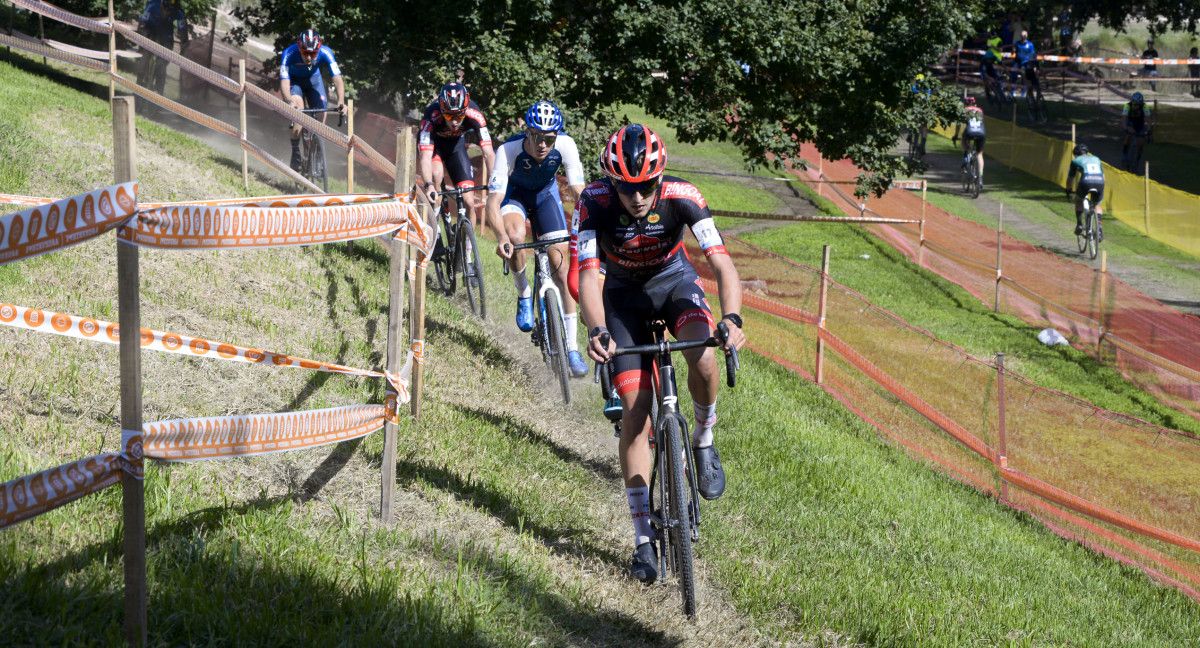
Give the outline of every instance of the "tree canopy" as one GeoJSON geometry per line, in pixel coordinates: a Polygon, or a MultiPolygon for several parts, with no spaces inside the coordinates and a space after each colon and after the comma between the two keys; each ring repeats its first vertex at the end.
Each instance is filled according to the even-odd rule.
{"type": "Polygon", "coordinates": [[[264,0],[237,12],[253,34],[278,34],[277,47],[283,48],[295,32],[312,25],[326,35],[352,85],[359,93],[399,99],[406,109],[421,108],[461,65],[465,79],[490,121],[514,128],[525,107],[543,96],[557,101],[567,115],[567,128],[581,143],[586,161],[601,139],[620,123],[620,105],[639,105],[673,125],[683,141],[733,140],[755,164],[795,160],[802,142],[813,141],[827,156],[848,156],[869,171],[871,181],[887,180],[904,162],[889,153],[902,130],[931,114],[952,115],[953,99],[935,91],[932,97],[912,93],[913,78],[954,46],[970,29],[974,0],[667,0],[596,0],[584,4],[570,0],[474,0],[451,5],[425,0],[397,3],[387,0],[364,0],[354,4],[316,0],[264,0]]]}

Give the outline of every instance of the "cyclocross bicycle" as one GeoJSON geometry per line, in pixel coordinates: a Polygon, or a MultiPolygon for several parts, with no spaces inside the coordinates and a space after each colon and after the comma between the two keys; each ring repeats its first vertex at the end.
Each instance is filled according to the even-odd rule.
{"type": "MultiPolygon", "coordinates": [[[[548,248],[554,245],[570,241],[570,235],[549,239],[512,245],[513,252],[524,249],[535,249],[535,270],[533,287],[535,320],[530,339],[541,351],[543,359],[557,376],[565,405],[570,403],[568,346],[566,336],[562,296],[552,277],[548,248]]],[[[507,262],[503,264],[505,276],[510,271],[507,262]]]]}
{"type": "MultiPolygon", "coordinates": [[[[321,187],[323,191],[328,192],[327,166],[323,142],[316,134],[306,128],[301,129],[301,162],[299,172],[315,184],[321,187]]],[[[342,126],[345,115],[336,109],[320,108],[318,109],[304,109],[300,111],[306,114],[313,115],[335,112],[339,113],[338,128],[342,126]]]]}
{"type": "Polygon", "coordinates": [[[440,208],[440,231],[437,238],[440,246],[432,257],[438,288],[447,296],[453,295],[457,287],[458,277],[461,274],[470,310],[481,318],[487,319],[483,270],[475,231],[470,218],[464,195],[469,192],[486,190],[487,186],[474,186],[443,191],[437,194],[443,198],[440,208]],[[452,217],[449,205],[449,198],[454,198],[457,205],[456,216],[452,217]]]}
{"type": "Polygon", "coordinates": [[[1084,225],[1082,234],[1077,235],[1078,252],[1087,254],[1090,259],[1095,259],[1098,254],[1098,247],[1103,238],[1101,219],[1095,204],[1096,194],[1095,190],[1089,190],[1083,201],[1084,215],[1084,225]]]}
{"type": "MultiPolygon", "coordinates": [[[[696,616],[695,574],[693,560],[693,544],[699,540],[700,519],[698,482],[692,455],[692,438],[687,422],[678,409],[678,393],[670,353],[703,347],[721,347],[728,336],[728,329],[724,322],[718,322],[716,335],[701,341],[669,342],[665,338],[666,322],[657,320],[650,323],[655,342],[651,344],[617,348],[613,356],[636,354],[653,356],[655,369],[652,385],[656,408],[651,411],[652,430],[651,445],[654,455],[650,483],[650,517],[658,545],[659,573],[662,579],[673,573],[678,576],[685,615],[693,620],[696,616]]],[[[736,348],[726,353],[726,376],[729,387],[735,387],[739,362],[736,348]]],[[[601,370],[602,392],[606,399],[612,392],[610,371],[601,370]]],[[[610,338],[606,332],[599,342],[607,347],[610,338]]],[[[619,418],[613,425],[619,430],[619,418]]]]}
{"type": "Polygon", "coordinates": [[[970,143],[970,153],[966,165],[961,171],[961,177],[963,189],[973,198],[978,198],[982,188],[982,184],[981,177],[979,173],[979,152],[975,143],[970,143]]]}

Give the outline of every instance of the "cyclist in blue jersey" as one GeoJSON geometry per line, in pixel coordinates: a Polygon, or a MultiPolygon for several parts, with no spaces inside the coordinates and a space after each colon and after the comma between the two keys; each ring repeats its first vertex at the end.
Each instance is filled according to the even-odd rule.
{"type": "MultiPolygon", "coordinates": [[[[1069,199],[1072,193],[1072,182],[1078,174],[1079,181],[1075,189],[1075,210],[1077,222],[1075,232],[1077,236],[1082,235],[1083,231],[1082,215],[1083,211],[1083,199],[1091,192],[1095,193],[1094,203],[1099,224],[1105,181],[1102,162],[1099,158],[1091,154],[1088,147],[1084,144],[1078,144],[1073,148],[1074,157],[1070,163],[1066,184],[1066,194],[1069,199]]],[[[1102,227],[1098,227],[1099,239],[1103,241],[1103,234],[1102,227]]]]}
{"type": "MultiPolygon", "coordinates": [[[[285,49],[281,57],[280,72],[281,94],[295,109],[323,109],[327,107],[327,98],[322,75],[322,67],[327,68],[337,91],[337,111],[345,113],[345,95],[344,80],[331,49],[323,44],[321,36],[314,29],[308,29],[298,35],[295,43],[285,49]]],[[[300,145],[301,125],[294,122],[291,126],[291,165],[294,170],[299,170],[301,158],[300,145]]],[[[325,121],[325,115],[321,114],[321,122],[325,121]]]]}
{"type": "Polygon", "coordinates": [[[1043,99],[1037,72],[1038,63],[1036,49],[1033,42],[1029,40],[1028,31],[1021,31],[1020,40],[1014,45],[1017,68],[1021,70],[1039,99],[1043,99]]]}
{"type": "MultiPolygon", "coordinates": [[[[613,384],[622,400],[621,436],[618,449],[635,538],[630,574],[645,584],[657,579],[657,566],[649,508],[651,378],[652,357],[631,355],[612,357],[615,347],[652,343],[651,319],[664,319],[677,341],[702,340],[712,335],[716,325],[694,266],[683,249],[685,230],[691,230],[713,273],[729,333],[725,348],[741,348],[746,342],[739,313],[743,287],[702,193],[690,182],[664,174],[667,155],[663,141],[651,129],[633,123],[612,134],[600,155],[600,166],[607,177],[588,185],[577,205],[580,306],[590,326],[588,354],[596,362],[612,361],[613,384]],[[602,256],[607,270],[602,289],[599,278],[602,256]],[[611,337],[606,347],[602,342],[605,333],[611,337]]],[[[725,490],[725,474],[713,443],[719,373],[712,347],[682,352],[688,364],[688,388],[692,398],[696,424],[692,450],[700,495],[709,500],[719,498],[725,490]]]]}
{"type": "MultiPolygon", "coordinates": [[[[552,101],[542,100],[531,105],[524,117],[525,131],[512,137],[499,147],[495,157],[495,167],[489,185],[490,194],[487,207],[488,220],[498,239],[497,253],[505,259],[511,269],[518,295],[516,324],[524,332],[533,328],[532,290],[525,274],[526,259],[523,250],[513,254],[512,243],[525,240],[527,220],[534,236],[540,240],[558,238],[571,234],[566,220],[556,177],[560,170],[565,173],[571,198],[577,202],[583,191],[585,179],[576,144],[565,132],[562,113],[552,101]]],[[[571,373],[578,378],[587,374],[587,367],[578,349],[577,334],[578,316],[575,302],[568,289],[569,258],[567,254],[568,245],[564,242],[550,248],[552,264],[558,257],[554,279],[563,297],[565,331],[571,373]]]]}
{"type": "MultiPolygon", "coordinates": [[[[151,39],[168,50],[173,50],[176,31],[180,40],[180,51],[184,52],[187,48],[189,40],[189,27],[185,13],[176,0],[149,0],[138,20],[138,32],[151,39]]],[[[138,83],[162,95],[164,89],[168,62],[165,58],[148,54],[143,57],[142,65],[139,69],[138,83]]]]}

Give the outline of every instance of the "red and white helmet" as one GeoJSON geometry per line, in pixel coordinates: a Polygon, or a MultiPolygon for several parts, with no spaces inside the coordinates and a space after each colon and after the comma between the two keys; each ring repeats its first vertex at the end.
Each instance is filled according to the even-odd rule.
{"type": "Polygon", "coordinates": [[[616,182],[634,184],[644,183],[661,177],[664,172],[667,160],[667,154],[663,140],[653,131],[640,124],[631,124],[621,128],[609,137],[600,157],[600,164],[602,171],[616,182]]]}

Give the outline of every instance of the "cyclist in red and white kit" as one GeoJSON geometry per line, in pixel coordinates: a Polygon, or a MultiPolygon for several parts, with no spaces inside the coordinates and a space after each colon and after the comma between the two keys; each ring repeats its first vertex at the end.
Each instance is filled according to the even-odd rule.
{"type": "MultiPolygon", "coordinates": [[[[613,382],[623,405],[619,454],[635,536],[631,575],[647,584],[657,579],[657,564],[649,515],[649,480],[652,458],[649,444],[651,399],[651,357],[636,355],[611,357],[616,347],[652,343],[649,321],[662,318],[678,341],[701,340],[713,335],[715,324],[697,274],[683,248],[684,229],[691,228],[716,278],[722,308],[729,330],[726,348],[741,348],[745,343],[740,310],[742,293],[737,272],[700,191],[690,182],[664,174],[667,155],[663,141],[651,129],[635,124],[621,128],[608,139],[599,164],[608,177],[588,185],[577,205],[580,303],[585,321],[592,325],[588,353],[596,363],[612,360],[613,382]],[[602,289],[599,278],[602,255],[606,274],[602,289]],[[607,347],[600,343],[604,332],[612,337],[607,347]]],[[[695,416],[694,456],[700,495],[709,500],[722,496],[726,479],[713,440],[719,372],[712,347],[683,351],[689,367],[688,380],[695,416]]]]}

